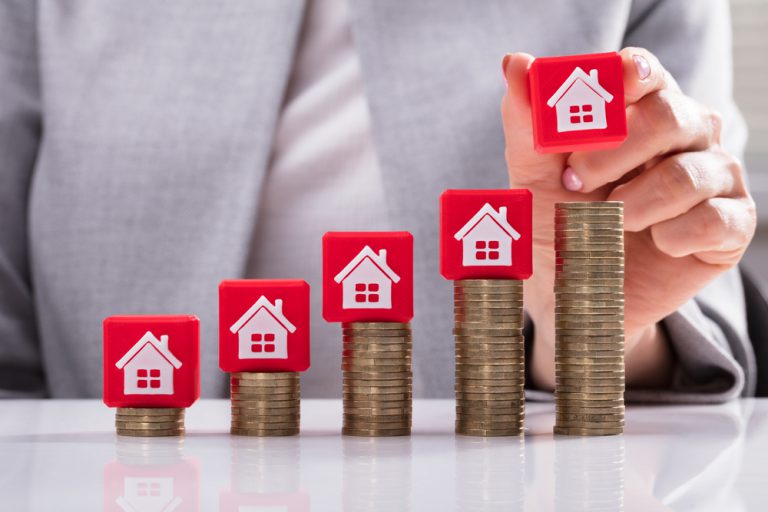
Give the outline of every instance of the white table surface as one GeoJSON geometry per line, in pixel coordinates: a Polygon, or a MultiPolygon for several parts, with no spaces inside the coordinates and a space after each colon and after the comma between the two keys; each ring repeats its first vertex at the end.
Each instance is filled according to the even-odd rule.
{"type": "Polygon", "coordinates": [[[554,438],[551,433],[554,417],[552,404],[528,403],[525,438],[477,438],[454,436],[452,400],[415,400],[413,436],[402,438],[353,438],[340,436],[341,402],[336,400],[303,400],[301,436],[290,438],[241,438],[229,436],[228,401],[203,399],[187,412],[187,435],[182,439],[146,439],[118,438],[113,431],[114,412],[97,400],[81,401],[0,401],[0,511],[132,510],[151,511],[355,511],[584,510],[629,511],[682,510],[709,511],[768,510],[768,400],[744,400],[717,406],[628,407],[626,435],[600,438],[554,438]],[[148,489],[150,497],[135,497],[148,489]]]}

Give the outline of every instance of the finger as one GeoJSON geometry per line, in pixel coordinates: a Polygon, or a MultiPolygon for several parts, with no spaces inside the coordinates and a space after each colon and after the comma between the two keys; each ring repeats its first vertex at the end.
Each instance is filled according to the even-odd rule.
{"type": "Polygon", "coordinates": [[[524,186],[537,182],[549,181],[557,187],[564,157],[555,154],[541,155],[535,151],[532,144],[533,134],[528,79],[528,72],[534,56],[523,53],[513,53],[505,56],[502,65],[507,88],[501,103],[501,111],[506,147],[505,155],[512,182],[524,186]]]}
{"type": "Polygon", "coordinates": [[[600,187],[618,180],[627,173],[657,156],[684,151],[701,151],[719,142],[721,122],[719,114],[681,93],[669,90],[662,90],[649,95],[627,108],[628,137],[622,145],[613,149],[601,151],[572,153],[568,160],[568,164],[583,184],[581,191],[590,192],[600,187]]]}
{"type": "Polygon", "coordinates": [[[683,153],[668,158],[641,173],[637,177],[613,190],[608,197],[608,201],[624,201],[624,226],[627,231],[641,231],[653,225],[681,215],[705,200],[714,197],[732,197],[737,193],[744,194],[741,165],[737,159],[722,151],[709,151],[705,152],[683,153]]]}
{"type": "Polygon", "coordinates": [[[657,57],[646,49],[633,47],[627,47],[619,52],[622,59],[622,65],[624,82],[625,102],[628,105],[635,103],[644,97],[659,90],[668,89],[679,91],[679,87],[675,80],[661,64],[657,57]]]}
{"type": "Polygon", "coordinates": [[[654,243],[659,250],[673,257],[693,255],[706,263],[730,265],[736,264],[754,235],[756,220],[755,206],[750,197],[736,199],[730,198],[713,198],[704,201],[682,215],[652,226],[651,233],[654,243]]]}

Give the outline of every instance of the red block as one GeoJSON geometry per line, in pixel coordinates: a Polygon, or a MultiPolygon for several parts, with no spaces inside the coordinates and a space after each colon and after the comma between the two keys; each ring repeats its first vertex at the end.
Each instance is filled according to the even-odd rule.
{"type": "Polygon", "coordinates": [[[114,316],[106,318],[103,323],[104,337],[104,403],[110,407],[190,407],[200,396],[200,358],[199,319],[191,315],[166,315],[138,316],[114,316]]]}
{"type": "Polygon", "coordinates": [[[627,138],[627,131],[622,64],[619,53],[606,53],[556,57],[536,58],[530,67],[529,78],[535,150],[542,153],[557,153],[611,148],[619,145],[627,138]]]}
{"type": "Polygon", "coordinates": [[[323,236],[323,317],[330,322],[383,321],[408,322],[413,316],[413,236],[407,232],[329,232],[323,236]]]}
{"type": "Polygon", "coordinates": [[[441,275],[449,280],[472,279],[528,279],[532,273],[532,194],[526,189],[506,190],[446,190],[440,197],[440,223],[441,275]]]}
{"type": "Polygon", "coordinates": [[[225,280],[219,284],[219,356],[220,368],[226,372],[306,371],[310,365],[310,287],[304,280],[225,280]]]}

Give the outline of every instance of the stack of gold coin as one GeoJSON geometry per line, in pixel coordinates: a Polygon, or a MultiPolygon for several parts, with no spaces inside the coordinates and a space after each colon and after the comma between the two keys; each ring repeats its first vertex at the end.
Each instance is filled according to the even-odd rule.
{"type": "Polygon", "coordinates": [[[455,342],[456,360],[455,374],[456,412],[455,430],[457,434],[480,436],[513,436],[523,434],[524,410],[524,343],[522,331],[523,327],[523,282],[518,280],[474,279],[454,281],[455,342]]]}
{"type": "Polygon", "coordinates": [[[555,317],[556,339],[555,363],[556,369],[556,421],[554,433],[564,435],[613,435],[622,433],[624,424],[624,262],[623,202],[586,202],[582,203],[558,203],[555,212],[555,235],[556,269],[555,283],[556,307],[555,317]]]}
{"type": "Polygon", "coordinates": [[[183,435],[185,431],[184,420],[185,408],[117,408],[115,425],[118,435],[137,437],[156,437],[179,436],[183,435]]]}
{"type": "Polygon", "coordinates": [[[343,434],[359,436],[398,436],[410,434],[412,409],[412,342],[411,329],[409,323],[387,322],[355,322],[343,324],[343,351],[342,360],[343,382],[343,434]]]}
{"type": "Polygon", "coordinates": [[[298,435],[300,428],[300,378],[298,372],[238,372],[230,374],[231,407],[231,431],[232,435],[255,436],[285,436],[298,435]]]}

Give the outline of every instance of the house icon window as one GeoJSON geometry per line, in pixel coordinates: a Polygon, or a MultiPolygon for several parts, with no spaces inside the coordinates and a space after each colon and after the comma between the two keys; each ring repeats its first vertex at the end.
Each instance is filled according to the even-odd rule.
{"type": "Polygon", "coordinates": [[[275,349],[276,333],[268,332],[263,333],[259,332],[251,334],[251,351],[255,353],[274,353],[275,349]]]}

